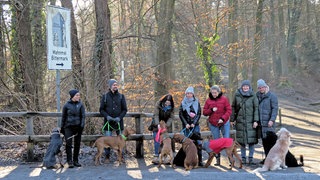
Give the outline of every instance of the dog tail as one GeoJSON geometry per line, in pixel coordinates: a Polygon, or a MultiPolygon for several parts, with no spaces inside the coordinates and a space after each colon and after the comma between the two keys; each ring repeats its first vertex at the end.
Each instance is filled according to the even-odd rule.
{"type": "Polygon", "coordinates": [[[300,163],[297,165],[301,166],[304,166],[304,160],[303,155],[300,155],[300,163]]]}

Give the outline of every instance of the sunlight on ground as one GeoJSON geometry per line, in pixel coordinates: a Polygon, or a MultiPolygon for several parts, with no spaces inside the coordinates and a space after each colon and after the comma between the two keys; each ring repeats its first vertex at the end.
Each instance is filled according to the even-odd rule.
{"type": "Polygon", "coordinates": [[[36,177],[40,175],[42,170],[41,168],[35,168],[34,170],[30,172],[29,177],[36,177]]]}
{"type": "Polygon", "coordinates": [[[128,170],[127,173],[129,176],[135,179],[142,179],[142,175],[141,170],[128,170]]]}
{"type": "Polygon", "coordinates": [[[3,178],[10,174],[11,172],[15,170],[18,166],[8,166],[4,167],[0,167],[0,178],[3,178]]]}

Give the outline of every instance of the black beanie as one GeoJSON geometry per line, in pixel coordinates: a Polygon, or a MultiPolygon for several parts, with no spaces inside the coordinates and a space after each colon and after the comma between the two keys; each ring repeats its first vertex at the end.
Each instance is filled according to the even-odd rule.
{"type": "Polygon", "coordinates": [[[73,89],[69,91],[70,97],[71,100],[79,91],[75,89],[73,89]]]}

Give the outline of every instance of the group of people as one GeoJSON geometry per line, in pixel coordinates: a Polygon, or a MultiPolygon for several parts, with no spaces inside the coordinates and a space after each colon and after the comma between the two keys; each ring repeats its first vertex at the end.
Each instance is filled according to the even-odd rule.
{"type": "MultiPolygon", "coordinates": [[[[185,91],[185,95],[179,107],[179,117],[184,131],[191,131],[195,133],[200,133],[200,127],[199,122],[202,114],[208,116],[207,123],[214,139],[230,137],[230,128],[235,128],[236,132],[236,139],[241,146],[241,155],[243,164],[253,164],[254,145],[258,143],[258,138],[262,137],[263,146],[265,147],[266,132],[269,131],[275,132],[275,122],[278,111],[278,101],[276,95],[269,90],[269,86],[261,79],[257,80],[258,92],[254,93],[253,89],[249,80],[242,81],[241,86],[236,92],[233,99],[232,104],[230,104],[228,98],[224,96],[220,87],[215,85],[210,88],[209,96],[205,103],[202,111],[199,100],[195,95],[194,87],[188,87],[185,91]],[[246,146],[250,147],[247,162],[246,146]],[[257,135],[257,128],[261,128],[261,134],[257,135]]],[[[69,167],[81,166],[78,159],[82,132],[85,124],[85,109],[80,100],[80,94],[78,90],[70,90],[70,100],[63,106],[61,132],[65,135],[67,160],[69,167]],[[74,150],[72,154],[72,141],[74,137],[74,150]]],[[[99,113],[104,117],[104,124],[103,129],[106,136],[111,136],[114,130],[118,136],[124,128],[123,119],[127,112],[127,106],[125,96],[118,91],[118,84],[116,80],[112,79],[108,80],[109,91],[101,97],[99,113]]],[[[156,136],[159,126],[160,119],[165,121],[168,132],[172,132],[172,123],[174,119],[175,106],[172,94],[166,94],[157,101],[154,110],[153,125],[154,149],[154,154],[155,158],[152,163],[157,163],[160,151],[160,143],[156,140],[156,136]]],[[[201,148],[202,142],[199,140],[195,142],[198,148],[199,166],[202,166],[202,152],[201,148]]],[[[220,154],[216,154],[216,165],[220,165],[220,154]]],[[[110,157],[110,149],[106,149],[106,158],[110,157]]],[[[266,149],[264,154],[268,153],[266,149]]],[[[171,147],[174,148],[174,143],[171,147]]]]}

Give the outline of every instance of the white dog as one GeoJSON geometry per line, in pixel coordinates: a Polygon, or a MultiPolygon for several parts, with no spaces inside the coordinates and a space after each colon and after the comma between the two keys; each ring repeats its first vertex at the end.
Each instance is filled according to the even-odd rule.
{"type": "Polygon", "coordinates": [[[285,128],[281,128],[277,133],[278,137],[278,140],[277,140],[275,145],[271,148],[265,160],[264,164],[262,168],[258,168],[253,171],[254,174],[256,172],[271,171],[284,168],[284,169],[288,167],[285,164],[285,158],[287,153],[289,149],[289,145],[291,144],[290,137],[291,137],[291,133],[285,128]]]}

